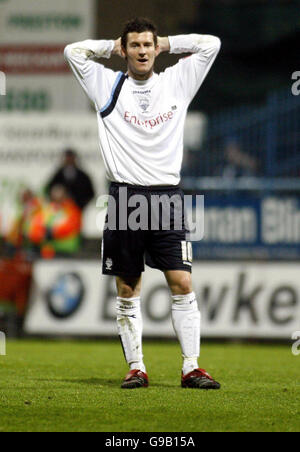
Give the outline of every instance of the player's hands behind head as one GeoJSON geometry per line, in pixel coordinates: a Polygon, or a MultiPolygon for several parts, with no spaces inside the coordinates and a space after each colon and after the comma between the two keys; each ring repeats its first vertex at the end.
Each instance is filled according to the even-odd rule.
{"type": "Polygon", "coordinates": [[[115,44],[113,50],[112,49],[112,54],[120,56],[122,58],[124,58],[124,53],[123,55],[121,44],[121,38],[117,38],[119,39],[115,40],[115,44]]]}
{"type": "Polygon", "coordinates": [[[170,50],[170,43],[168,37],[162,37],[158,36],[157,44],[158,46],[158,50],[157,57],[160,53],[165,52],[169,52],[170,50]]]}

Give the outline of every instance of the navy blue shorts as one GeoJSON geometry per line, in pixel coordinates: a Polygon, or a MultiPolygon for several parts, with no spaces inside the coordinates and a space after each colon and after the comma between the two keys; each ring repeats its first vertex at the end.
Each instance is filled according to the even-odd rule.
{"type": "Polygon", "coordinates": [[[163,271],[172,270],[182,270],[192,272],[192,250],[191,243],[186,241],[187,230],[185,225],[184,204],[184,193],[178,186],[151,187],[135,186],[125,184],[111,183],[110,190],[110,195],[102,244],[102,273],[107,275],[139,277],[145,269],[145,263],[149,266],[163,271]]]}

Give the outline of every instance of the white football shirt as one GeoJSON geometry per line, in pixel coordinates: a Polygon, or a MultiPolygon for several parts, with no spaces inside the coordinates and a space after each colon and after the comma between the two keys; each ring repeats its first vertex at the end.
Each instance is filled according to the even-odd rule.
{"type": "Polygon", "coordinates": [[[183,141],[184,123],[188,107],[204,80],[216,57],[221,45],[218,37],[192,34],[169,37],[171,54],[191,53],[191,56],[180,59],[178,63],[159,74],[154,73],[147,81],[138,81],[125,75],[121,72],[114,72],[98,62],[99,58],[109,58],[114,47],[114,40],[88,40],[68,45],[65,49],[65,57],[79,82],[95,106],[98,122],[100,147],[108,179],[112,181],[144,186],[167,185],[177,185],[180,180],[180,174],[183,155],[183,141]]]}

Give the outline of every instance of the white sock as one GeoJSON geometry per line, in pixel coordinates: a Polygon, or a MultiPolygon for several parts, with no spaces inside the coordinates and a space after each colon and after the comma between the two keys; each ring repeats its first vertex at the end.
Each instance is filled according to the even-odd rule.
{"type": "Polygon", "coordinates": [[[182,352],[183,362],[183,374],[185,375],[190,372],[199,367],[198,364],[198,358],[200,355],[200,321],[201,317],[194,291],[192,293],[185,295],[178,295],[172,296],[173,303],[172,306],[172,320],[174,329],[180,343],[182,352]]]}
{"type": "Polygon", "coordinates": [[[118,331],[123,349],[124,355],[127,362],[129,364],[130,370],[134,369],[138,369],[146,372],[145,366],[143,362],[142,343],[142,319],[140,307],[140,297],[132,298],[125,298],[117,297],[117,302],[116,307],[118,331]]]}

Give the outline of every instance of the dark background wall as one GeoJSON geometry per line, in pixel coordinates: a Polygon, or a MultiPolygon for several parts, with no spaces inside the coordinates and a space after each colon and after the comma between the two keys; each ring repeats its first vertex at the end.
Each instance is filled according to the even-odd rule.
{"type": "MultiPolygon", "coordinates": [[[[300,0],[191,0],[179,1],[153,0],[147,3],[135,0],[115,2],[108,0],[97,1],[97,37],[110,38],[118,38],[124,22],[128,19],[139,15],[148,16],[156,22],[160,35],[187,33],[202,33],[215,34],[222,39],[222,49],[202,90],[191,106],[210,113],[237,105],[252,103],[258,104],[264,102],[267,94],[271,91],[291,84],[291,74],[300,68],[299,56],[300,28],[300,0]]],[[[163,54],[157,59],[156,71],[161,71],[167,66],[176,62],[178,57],[163,54]]],[[[108,64],[115,69],[125,69],[125,63],[115,56],[108,64]]]]}
{"type": "MultiPolygon", "coordinates": [[[[120,36],[125,22],[130,19],[139,16],[143,16],[148,17],[154,21],[157,26],[159,31],[159,35],[163,36],[175,34],[179,34],[185,31],[188,23],[192,27],[198,11],[197,1],[191,0],[186,0],[183,5],[182,0],[173,0],[172,2],[164,0],[154,0],[146,2],[135,0],[113,2],[110,0],[97,0],[97,37],[107,39],[115,39],[120,36]]],[[[175,64],[178,60],[178,56],[163,54],[157,59],[156,66],[156,71],[159,72],[171,64],[175,64]]],[[[127,69],[125,64],[119,57],[113,57],[110,61],[106,62],[106,65],[115,69],[127,69]]]]}

